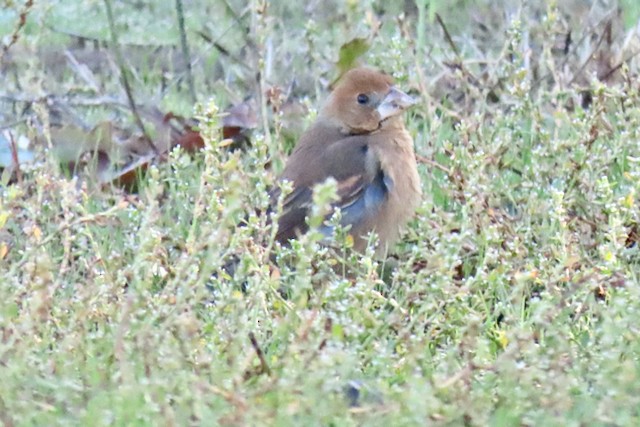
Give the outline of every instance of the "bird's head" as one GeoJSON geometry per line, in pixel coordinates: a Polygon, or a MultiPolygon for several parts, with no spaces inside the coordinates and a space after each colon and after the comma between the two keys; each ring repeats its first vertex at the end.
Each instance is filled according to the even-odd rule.
{"type": "Polygon", "coordinates": [[[385,121],[400,114],[415,103],[413,98],[396,88],[391,77],[375,70],[361,67],[350,70],[341,78],[320,113],[320,118],[338,125],[343,133],[354,134],[368,133],[380,129],[385,121]]]}

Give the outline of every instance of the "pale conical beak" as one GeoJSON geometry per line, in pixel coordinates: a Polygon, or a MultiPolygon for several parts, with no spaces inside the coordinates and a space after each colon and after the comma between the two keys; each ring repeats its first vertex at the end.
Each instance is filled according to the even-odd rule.
{"type": "Polygon", "coordinates": [[[396,116],[415,104],[417,101],[410,96],[392,86],[390,90],[377,108],[381,121],[393,116],[396,116]]]}

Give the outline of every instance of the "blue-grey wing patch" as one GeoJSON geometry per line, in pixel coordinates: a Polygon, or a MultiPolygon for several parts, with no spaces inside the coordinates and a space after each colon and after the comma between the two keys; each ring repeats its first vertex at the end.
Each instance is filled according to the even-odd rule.
{"type": "MultiPolygon", "coordinates": [[[[340,223],[343,227],[350,226],[353,228],[359,224],[368,224],[378,214],[393,187],[393,182],[390,177],[386,176],[382,170],[379,170],[372,181],[365,183],[361,175],[358,180],[349,186],[339,186],[339,191],[340,201],[333,206],[341,210],[341,218],[340,223]]],[[[333,227],[325,225],[320,230],[324,235],[329,236],[333,233],[333,227]]]]}

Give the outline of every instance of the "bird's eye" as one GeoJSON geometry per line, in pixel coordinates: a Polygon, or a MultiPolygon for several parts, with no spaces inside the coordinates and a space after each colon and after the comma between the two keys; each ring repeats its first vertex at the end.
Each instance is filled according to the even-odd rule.
{"type": "Polygon", "coordinates": [[[358,94],[357,98],[357,102],[362,105],[367,104],[369,101],[369,97],[365,94],[358,94]]]}

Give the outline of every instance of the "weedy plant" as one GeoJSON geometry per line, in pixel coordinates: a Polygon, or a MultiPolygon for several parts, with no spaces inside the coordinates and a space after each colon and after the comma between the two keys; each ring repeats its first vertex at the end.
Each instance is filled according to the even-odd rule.
{"type": "MultiPolygon", "coordinates": [[[[189,32],[196,89],[203,95],[194,112],[205,147],[195,155],[177,147],[138,176],[136,192],[98,183],[90,174],[64,175],[48,145],[30,146],[39,162],[24,165],[0,191],[0,418],[5,425],[585,425],[638,425],[640,339],[635,314],[640,311],[637,195],[640,190],[640,97],[635,49],[639,46],[637,30],[623,25],[635,13],[633,4],[623,3],[624,20],[613,2],[460,2],[460,10],[446,10],[433,1],[402,6],[365,2],[336,3],[332,11],[313,1],[306,6],[253,1],[248,7],[225,1],[218,28],[198,15],[200,2],[183,4],[187,27],[216,35],[218,47],[189,32]],[[288,148],[281,133],[292,120],[284,105],[293,98],[309,108],[290,129],[309,122],[333,74],[340,45],[356,36],[369,48],[363,59],[390,72],[423,101],[406,119],[416,142],[425,197],[415,219],[388,260],[352,252],[349,234],[339,229],[331,247],[313,230],[285,248],[275,242],[268,195],[288,148]],[[246,150],[229,150],[222,137],[222,109],[241,90],[259,98],[259,124],[246,150]],[[274,83],[289,89],[280,109],[263,93],[274,83]],[[225,266],[234,259],[233,275],[225,266]]],[[[52,83],[37,65],[52,61],[42,52],[25,59],[12,49],[66,49],[74,38],[57,30],[34,28],[29,20],[5,55],[15,55],[0,72],[6,84],[0,120],[9,120],[24,104],[27,84],[47,93],[52,83]]],[[[190,97],[180,67],[162,74],[122,40],[134,39],[151,15],[171,22],[164,7],[145,3],[127,19],[124,2],[113,8],[125,58],[130,60],[134,91],[139,101],[170,79],[162,104],[183,113],[190,97]]],[[[15,134],[45,133],[57,124],[40,101],[28,104],[38,121],[15,125],[15,134]]],[[[74,6],[49,3],[49,8],[29,5],[29,19],[45,22],[76,16],[74,6]]],[[[131,118],[100,103],[73,113],[83,118],[130,124],[131,118]]],[[[116,76],[99,67],[89,67],[101,96],[120,91],[116,76]]],[[[329,183],[316,189],[317,212],[309,221],[317,227],[336,189],[329,183]]],[[[75,73],[60,71],[58,97],[90,85],[75,73]]],[[[10,3],[16,14],[0,12],[3,33],[10,34],[21,6],[10,3]]],[[[157,47],[157,61],[172,64],[171,49],[157,47]]],[[[97,3],[81,2],[76,8],[102,8],[97,3]]],[[[107,35],[81,32],[99,42],[107,35]]],[[[103,61],[97,53],[84,60],[103,61]]]]}

